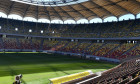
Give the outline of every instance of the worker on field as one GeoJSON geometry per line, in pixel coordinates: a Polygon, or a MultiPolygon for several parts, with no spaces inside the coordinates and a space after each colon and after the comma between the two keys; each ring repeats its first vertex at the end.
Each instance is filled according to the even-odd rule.
{"type": "Polygon", "coordinates": [[[22,77],[22,74],[18,75],[15,77],[15,82],[12,84],[21,84],[21,81],[20,81],[22,77]]]}

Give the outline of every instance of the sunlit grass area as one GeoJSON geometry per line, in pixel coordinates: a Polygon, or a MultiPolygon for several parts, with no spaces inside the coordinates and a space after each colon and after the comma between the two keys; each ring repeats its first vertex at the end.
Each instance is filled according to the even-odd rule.
{"type": "Polygon", "coordinates": [[[22,74],[23,74],[23,77],[22,82],[25,84],[48,84],[49,82],[49,80],[48,79],[62,76],[67,75],[84,71],[88,70],[92,70],[94,73],[97,72],[106,70],[111,68],[117,65],[115,64],[100,62],[99,62],[88,60],[80,59],[76,57],[72,57],[68,56],[54,54],[38,53],[33,53],[29,52],[21,53],[11,52],[13,53],[0,53],[0,84],[12,84],[12,83],[14,80],[15,75],[22,74]]]}

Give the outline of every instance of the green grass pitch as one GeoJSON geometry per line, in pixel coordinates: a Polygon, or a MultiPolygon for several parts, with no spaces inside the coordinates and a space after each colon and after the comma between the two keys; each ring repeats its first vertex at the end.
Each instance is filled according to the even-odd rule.
{"type": "Polygon", "coordinates": [[[23,74],[23,78],[22,80],[23,84],[48,84],[49,82],[49,80],[48,79],[62,76],[67,75],[84,71],[88,70],[92,70],[93,72],[97,72],[106,70],[111,68],[117,65],[115,64],[101,62],[97,62],[88,60],[81,59],[74,57],[59,55],[50,54],[42,53],[0,53],[0,84],[12,84],[14,80],[15,75],[22,74],[23,74]]]}

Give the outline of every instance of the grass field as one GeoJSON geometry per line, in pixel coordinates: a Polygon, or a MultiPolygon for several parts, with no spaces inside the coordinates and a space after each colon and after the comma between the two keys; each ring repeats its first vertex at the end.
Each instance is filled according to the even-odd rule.
{"type": "Polygon", "coordinates": [[[23,78],[22,80],[23,84],[48,84],[49,82],[49,80],[48,79],[56,77],[58,77],[75,73],[80,72],[87,70],[91,70],[94,72],[105,71],[103,70],[109,69],[117,65],[109,63],[98,62],[87,60],[80,59],[75,57],[71,57],[67,56],[50,54],[42,53],[0,53],[0,84],[12,84],[12,83],[14,80],[15,75],[22,74],[23,74],[23,78]]]}

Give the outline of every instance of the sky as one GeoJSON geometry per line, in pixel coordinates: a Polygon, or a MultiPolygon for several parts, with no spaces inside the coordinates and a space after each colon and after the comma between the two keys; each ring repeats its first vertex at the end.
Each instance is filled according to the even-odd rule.
{"type": "Polygon", "coordinates": [[[41,6],[62,6],[75,4],[85,2],[89,0],[80,0],[76,1],[72,0],[66,0],[67,3],[65,3],[61,0],[10,0],[12,1],[16,1],[17,2],[29,4],[41,6]],[[46,2],[47,3],[42,3],[42,2],[46,2]],[[51,4],[48,4],[49,1],[51,4]],[[56,4],[52,3],[55,2],[56,2],[56,4]]]}

